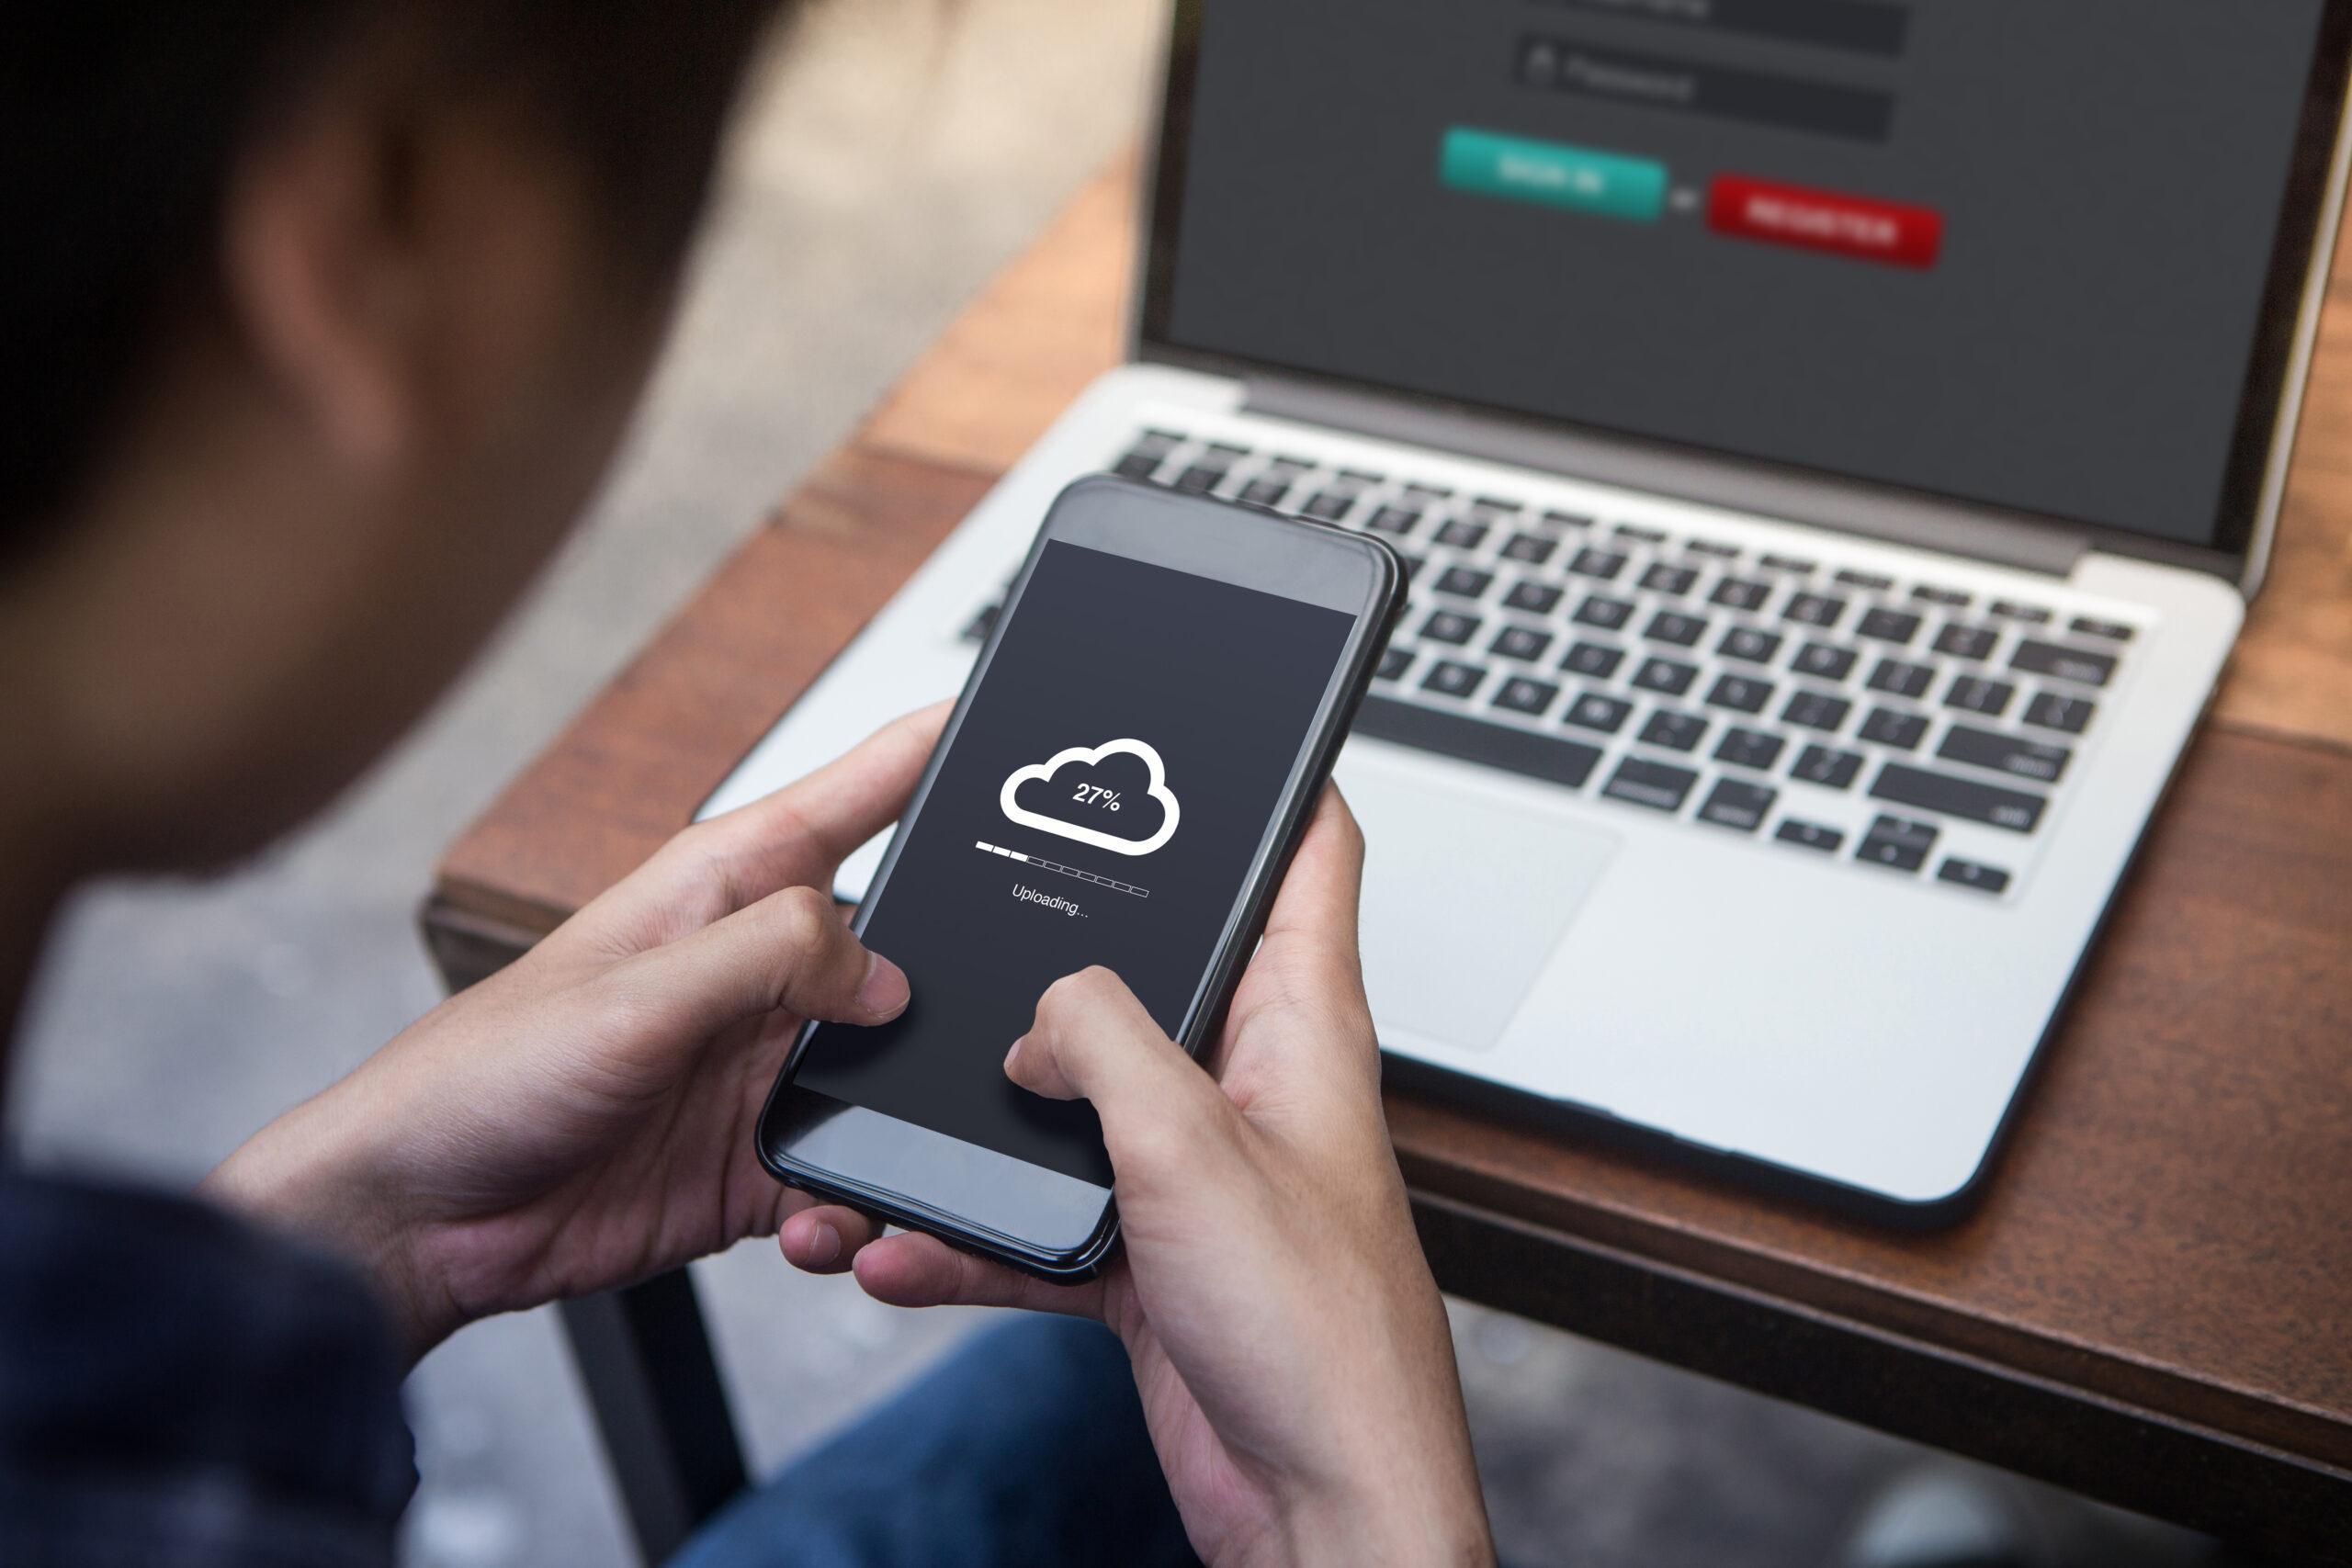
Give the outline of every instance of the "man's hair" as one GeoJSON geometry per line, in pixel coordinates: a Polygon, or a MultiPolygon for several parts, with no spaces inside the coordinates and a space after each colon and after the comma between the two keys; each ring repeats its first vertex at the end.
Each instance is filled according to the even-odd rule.
{"type": "Polygon", "coordinates": [[[18,7],[0,78],[0,217],[14,257],[0,376],[0,557],[13,554],[68,502],[103,451],[167,331],[219,298],[220,221],[228,181],[241,151],[298,107],[333,63],[372,47],[408,47],[421,63],[422,91],[498,104],[566,160],[609,228],[616,259],[662,273],[676,263],[700,210],[725,114],[764,26],[789,0],[68,0],[18,7]]]}

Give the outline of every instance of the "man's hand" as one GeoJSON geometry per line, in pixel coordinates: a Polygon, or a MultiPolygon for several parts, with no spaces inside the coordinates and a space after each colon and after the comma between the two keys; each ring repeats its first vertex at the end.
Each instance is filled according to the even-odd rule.
{"type": "Polygon", "coordinates": [[[901,813],[945,716],[944,705],[895,723],[836,762],[775,795],[686,830],[510,967],[437,1007],[345,1079],[273,1122],[230,1157],[207,1184],[212,1196],[299,1229],[368,1268],[415,1355],[471,1318],[633,1281],[777,1226],[810,1200],[778,1185],[755,1160],[751,1128],[803,1018],[878,1024],[907,1006],[907,977],[851,935],[827,891],[841,859],[901,813]]]}
{"type": "Polygon", "coordinates": [[[1210,1562],[1478,1563],[1492,1558],[1445,1314],[1415,1235],[1382,1111],[1376,1048],[1355,947],[1363,840],[1336,791],[1329,791],[1293,862],[1211,1063],[1216,1078],[1165,1036],[1121,980],[1099,968],[1057,982],[1005,1062],[1012,1080],[1049,1099],[1087,1099],[1100,1113],[1114,1177],[1125,1248],[1101,1279],[1082,1286],[1050,1286],[909,1233],[877,1240],[869,1222],[842,1207],[820,1207],[788,1217],[781,1239],[787,1258],[811,1270],[849,1266],[870,1295],[897,1304],[1001,1303],[1100,1317],[1125,1342],[1156,1447],[1195,1548],[1210,1562]]]}

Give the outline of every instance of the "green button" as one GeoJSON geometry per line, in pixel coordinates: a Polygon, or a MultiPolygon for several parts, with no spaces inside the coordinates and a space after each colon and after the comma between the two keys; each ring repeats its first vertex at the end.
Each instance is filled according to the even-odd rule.
{"type": "Polygon", "coordinates": [[[1441,179],[1450,188],[1634,220],[1656,221],[1664,212],[1668,179],[1665,164],[1564,144],[1510,137],[1458,126],[1446,131],[1442,151],[1441,179]]]}

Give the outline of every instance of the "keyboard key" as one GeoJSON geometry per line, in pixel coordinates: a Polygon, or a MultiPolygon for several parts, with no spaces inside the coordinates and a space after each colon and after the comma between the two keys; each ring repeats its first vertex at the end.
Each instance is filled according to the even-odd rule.
{"type": "Polygon", "coordinates": [[[1404,486],[1405,492],[1409,497],[1424,501],[1442,501],[1451,497],[1454,493],[1450,488],[1420,481],[1410,481],[1404,486]]]}
{"type": "Polygon", "coordinates": [[[1385,651],[1375,672],[1375,678],[1384,681],[1394,681],[1401,677],[1412,661],[1412,654],[1406,649],[1391,647],[1385,651]]]}
{"type": "Polygon", "coordinates": [[[1738,610],[1754,610],[1762,604],[1770,593],[1770,584],[1751,580],[1725,577],[1716,586],[1710,596],[1711,603],[1738,610]]]}
{"type": "Polygon", "coordinates": [[[1698,574],[1694,570],[1658,563],[1649,567],[1640,579],[1640,586],[1646,590],[1670,596],[1679,596],[1687,592],[1695,583],[1698,574]]]}
{"type": "Polygon", "coordinates": [[[2074,633],[2120,642],[2130,641],[2135,634],[2135,628],[2126,624],[2113,621],[2083,616],[2076,616],[2070,621],[2069,629],[2074,633]]]}
{"type": "Polygon", "coordinates": [[[1832,789],[1849,788],[1859,773],[1863,759],[1858,754],[1817,745],[1808,745],[1792,766],[1791,777],[1832,789]]]}
{"type": "Polygon", "coordinates": [[[1972,596],[1962,592],[1923,584],[1912,587],[1910,596],[1913,600],[1949,608],[1965,608],[1971,602],[1972,596]]]}
{"type": "Polygon", "coordinates": [[[1539,583],[1522,581],[1515,584],[1501,603],[1510,609],[1538,615],[1548,615],[1560,602],[1563,596],[1561,589],[1539,583]]]}
{"type": "Polygon", "coordinates": [[[1566,738],[1498,724],[1390,698],[1367,695],[1359,707],[1352,732],[1458,758],[1573,788],[1582,787],[1602,757],[1600,749],[1566,738]]]}
{"type": "Polygon", "coordinates": [[[1660,708],[1653,713],[1639,733],[1639,739],[1645,743],[1679,751],[1690,751],[1696,749],[1709,728],[1709,721],[1702,717],[1660,708]]]}
{"type": "Polygon", "coordinates": [[[2049,784],[2059,783],[2071,759],[2071,751],[2064,747],[2008,735],[1956,723],[1942,739],[1936,754],[1942,759],[1971,764],[2049,784]]]}
{"type": "Polygon", "coordinates": [[[1210,442],[1206,450],[1216,455],[1227,462],[1250,456],[1252,449],[1248,446],[1223,441],[1210,442]]]}
{"type": "Polygon", "coordinates": [[[1795,673],[1831,682],[1843,681],[1856,665],[1857,656],[1852,650],[1820,642],[1806,642],[1792,659],[1791,670],[1795,673]]]}
{"type": "Polygon", "coordinates": [[[1866,718],[1858,733],[1859,739],[1905,750],[1915,750],[1924,738],[1929,724],[1926,716],[1888,708],[1881,707],[1873,710],[1866,718]]]}
{"type": "Polygon", "coordinates": [[[2071,734],[2082,734],[2096,711],[2096,705],[2087,699],[2042,691],[2036,694],[2027,707],[2023,721],[2033,726],[2071,734]]]}
{"type": "Polygon", "coordinates": [[[1505,682],[1493,699],[1497,707],[1521,714],[1539,715],[1546,711],[1561,689],[1556,685],[1525,677],[1512,677],[1505,682]]]}
{"type": "Polygon", "coordinates": [[[1489,529],[1486,525],[1453,519],[1442,525],[1435,536],[1436,544],[1466,550],[1476,548],[1487,536],[1489,529]]]}
{"type": "Polygon", "coordinates": [[[1853,705],[1848,700],[1815,692],[1801,690],[1792,695],[1781,713],[1781,721],[1804,728],[1832,733],[1841,728],[1853,705]]]}
{"type": "Polygon", "coordinates": [[[1911,613],[1878,607],[1866,613],[1856,628],[1857,636],[1907,646],[1916,636],[1922,623],[1921,616],[1911,613]]]}
{"type": "Polygon", "coordinates": [[[1697,666],[1672,660],[1654,656],[1646,659],[1634,676],[1632,683],[1641,689],[1668,695],[1680,695],[1689,691],[1699,672],[1697,666]]]}
{"type": "Polygon", "coordinates": [[[1340,479],[1360,487],[1377,485],[1384,482],[1385,476],[1376,472],[1359,469],[1341,469],[1337,476],[1340,479]]]}
{"type": "Polygon", "coordinates": [[[2022,641],[2010,659],[2011,668],[2094,686],[2105,686],[2116,668],[2117,660],[2112,656],[2076,649],[2031,638],[2022,641]]]}
{"type": "Polygon", "coordinates": [[[1589,528],[1594,520],[1589,516],[1552,510],[1543,513],[1543,521],[1556,526],[1577,528],[1589,528]]]}
{"type": "Polygon", "coordinates": [[[1112,470],[1122,477],[1133,479],[1149,480],[1156,474],[1163,460],[1161,454],[1140,451],[1133,451],[1121,457],[1112,470]]]}
{"type": "Polygon", "coordinates": [[[1624,568],[1627,558],[1624,555],[1593,547],[1579,548],[1567,568],[1572,572],[1606,581],[1613,581],[1624,568]]]}
{"type": "Polygon", "coordinates": [[[1813,560],[1781,554],[1768,553],[1759,557],[1758,564],[1767,569],[1797,574],[1810,574],[1817,570],[1818,563],[1813,560]]]}
{"type": "Polygon", "coordinates": [[[1906,698],[1917,698],[1925,694],[1932,681],[1934,671],[1931,666],[1888,659],[1881,660],[1866,682],[1871,689],[1906,698]]]}
{"type": "Polygon", "coordinates": [[[1489,523],[1503,522],[1514,518],[1524,510],[1524,503],[1505,498],[1490,497],[1479,497],[1473,503],[1474,513],[1482,521],[1489,523]]]}
{"type": "Polygon", "coordinates": [[[1433,585],[1436,592],[1474,600],[1483,595],[1494,581],[1494,574],[1489,570],[1455,566],[1447,569],[1440,575],[1433,585]]]}
{"type": "Polygon", "coordinates": [[[1729,729],[1713,752],[1714,760],[1729,764],[1768,773],[1784,750],[1784,741],[1779,737],[1751,729],[1735,727],[1729,729]]]}
{"type": "Polygon", "coordinates": [[[1532,565],[1541,565],[1549,560],[1557,548],[1557,541],[1540,535],[1521,533],[1513,536],[1503,547],[1500,554],[1505,558],[1532,565]]]}
{"type": "Polygon", "coordinates": [[[1719,558],[1735,559],[1742,553],[1738,547],[1719,542],[1697,538],[1686,540],[1683,547],[1687,552],[1719,558]]]}
{"type": "Polygon", "coordinates": [[[1523,626],[1507,626],[1497,636],[1488,649],[1491,653],[1513,660],[1532,661],[1542,658],[1555,640],[1552,634],[1523,626]]]}
{"type": "Polygon", "coordinates": [[[1354,505],[1356,497],[1349,492],[1326,490],[1311,497],[1303,507],[1305,514],[1318,521],[1336,522],[1344,517],[1354,505]]]}
{"type": "Polygon", "coordinates": [[[1960,659],[1979,662],[1990,656],[1999,635],[1992,628],[1962,626],[1955,623],[1946,626],[1938,635],[1931,645],[1936,652],[1960,659]]]}
{"type": "Polygon", "coordinates": [[[1613,535],[1633,542],[1653,546],[1662,544],[1667,536],[1664,531],[1642,525],[1621,523],[1614,525],[1611,531],[1613,535]]]}
{"type": "Polygon", "coordinates": [[[981,609],[963,629],[960,635],[964,640],[978,642],[985,640],[1002,613],[1002,603],[992,603],[981,609]]]}
{"type": "Polygon", "coordinates": [[[2047,802],[2046,797],[1890,761],[1883,765],[1869,792],[1873,797],[2020,832],[2030,832],[2038,824],[2047,802]]]}
{"type": "Polygon", "coordinates": [[[1620,731],[1632,711],[1632,703],[1594,693],[1586,693],[1574,699],[1562,715],[1563,722],[1582,728],[1612,734],[1620,731]]]}
{"type": "Polygon", "coordinates": [[[1974,676],[1960,676],[1955,678],[1946,695],[1945,705],[1990,716],[1998,716],[2006,711],[2015,694],[2016,688],[2008,682],[1974,676]]]}
{"type": "Polygon", "coordinates": [[[1482,624],[1478,618],[1450,610],[1440,609],[1434,612],[1423,623],[1418,634],[1422,639],[1460,646],[1467,643],[1482,624]]]}
{"type": "Polygon", "coordinates": [[[1453,660],[1439,660],[1421,681],[1421,689],[1445,695],[1466,698],[1474,693],[1484,679],[1485,671],[1479,667],[1453,660]]]}
{"type": "Polygon", "coordinates": [[[1573,616],[1575,622],[1605,630],[1613,630],[1623,627],[1635,607],[1632,603],[1602,595],[1592,595],[1584,601],[1573,616]]]}
{"type": "Polygon", "coordinates": [[[1848,601],[1816,593],[1802,592],[1792,596],[1783,610],[1783,619],[1826,628],[1835,626],[1847,608],[1848,601]]]}
{"type": "Polygon", "coordinates": [[[1747,714],[1757,714],[1770,702],[1775,689],[1770,682],[1739,675],[1726,674],[1719,677],[1709,693],[1706,701],[1711,705],[1747,714]]]}
{"type": "Polygon", "coordinates": [[[1623,650],[1611,646],[1579,640],[1572,646],[1561,661],[1561,670],[1597,680],[1606,680],[1616,671],[1624,657],[1623,650]]]}
{"type": "Polygon", "coordinates": [[[1844,837],[1842,832],[1835,829],[1793,818],[1783,820],[1776,830],[1775,840],[1819,852],[1834,853],[1842,844],[1844,837]]]}
{"type": "Polygon", "coordinates": [[[1948,857],[1939,869],[1937,880],[1985,893],[1996,895],[2006,890],[2011,879],[2009,872],[1976,863],[1948,857]]]}
{"type": "Polygon", "coordinates": [[[1736,779],[1725,778],[1718,781],[1696,814],[1699,820],[1751,833],[1758,829],[1777,797],[1776,790],[1736,779]]]}
{"type": "Polygon", "coordinates": [[[1699,775],[1689,770],[1634,757],[1626,757],[1601,792],[1606,796],[1670,813],[1679,811],[1699,775]]]}
{"type": "Polygon", "coordinates": [[[1834,580],[1839,584],[1871,592],[1884,592],[1893,588],[1893,580],[1885,576],[1851,569],[1840,569],[1835,574],[1834,580]]]}
{"type": "Polygon", "coordinates": [[[2032,625],[2047,625],[2052,620],[2052,612],[2046,608],[2029,605],[2007,600],[1996,600],[1988,608],[1994,615],[2032,625]]]}
{"type": "Polygon", "coordinates": [[[1227,478],[1228,470],[1225,467],[1203,463],[1188,467],[1177,476],[1173,485],[1178,491],[1193,493],[1204,493],[1213,490],[1227,478]]]}
{"type": "Polygon", "coordinates": [[[1782,644],[1781,636],[1747,627],[1734,626],[1717,646],[1717,653],[1723,657],[1758,664],[1769,663],[1782,644]]]}
{"type": "Polygon", "coordinates": [[[1245,503],[1270,508],[1277,506],[1291,489],[1289,481],[1270,478],[1261,478],[1252,480],[1242,489],[1237,499],[1245,503]]]}
{"type": "Polygon", "coordinates": [[[1686,648],[1695,645],[1704,634],[1709,625],[1704,618],[1673,611],[1660,611],[1653,618],[1642,634],[1651,639],[1686,648]]]}
{"type": "Polygon", "coordinates": [[[1907,873],[1918,871],[1935,842],[1939,831],[1933,824],[1886,815],[1878,816],[1856,852],[1856,860],[1907,873]]]}
{"type": "Polygon", "coordinates": [[[1408,536],[1420,522],[1423,514],[1419,511],[1391,506],[1377,509],[1365,525],[1369,530],[1397,537],[1408,536]]]}
{"type": "Polygon", "coordinates": [[[1403,562],[1408,581],[1417,580],[1426,563],[1426,558],[1408,552],[1400,552],[1399,558],[1403,562]]]}

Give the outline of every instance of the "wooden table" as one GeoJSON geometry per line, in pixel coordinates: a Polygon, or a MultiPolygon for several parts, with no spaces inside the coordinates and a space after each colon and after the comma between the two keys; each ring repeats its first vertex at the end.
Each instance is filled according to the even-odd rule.
{"type": "MultiPolygon", "coordinates": [[[[1953,1230],[1893,1235],[1635,1155],[1392,1093],[1388,1111],[1432,1265],[1449,1292],[2294,1558],[2352,1563],[2352,326],[2337,277],[2271,580],[2202,736],[2191,750],[1978,1212],[1953,1230]]],[[[1040,242],[976,300],[900,386],[449,852],[424,917],[432,949],[454,984],[508,960],[658,845],[1080,387],[1117,359],[1119,310],[1134,243],[1133,168],[1121,164],[1085,188],[1040,242]]],[[[708,1448],[726,1422],[682,1278],[571,1309],[599,1411],[628,1467],[672,1440],[708,1448]]],[[[642,1539],[657,1548],[737,1477],[723,1459],[628,1487],[642,1539]]]]}

